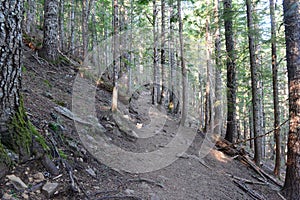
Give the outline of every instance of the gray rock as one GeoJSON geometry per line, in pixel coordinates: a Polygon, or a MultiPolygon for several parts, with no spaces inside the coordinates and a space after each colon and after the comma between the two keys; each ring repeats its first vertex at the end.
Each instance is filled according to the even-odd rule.
{"type": "Polygon", "coordinates": [[[50,99],[54,99],[52,94],[48,92],[43,92],[42,95],[45,96],[45,97],[50,99]]]}
{"type": "Polygon", "coordinates": [[[86,169],[87,173],[93,177],[96,177],[96,174],[94,170],[90,168],[86,169]]]}
{"type": "Polygon", "coordinates": [[[12,195],[8,194],[9,193],[4,193],[1,199],[4,200],[9,200],[13,199],[12,195]]]}
{"type": "Polygon", "coordinates": [[[7,175],[7,177],[11,182],[14,186],[16,190],[20,191],[25,189],[29,187],[18,177],[14,175],[7,175]]]}
{"type": "Polygon", "coordinates": [[[59,171],[53,162],[47,155],[44,155],[43,160],[42,158],[42,163],[44,166],[52,175],[57,176],[59,173],[59,171]]]}
{"type": "Polygon", "coordinates": [[[58,183],[53,183],[47,182],[42,188],[42,190],[48,198],[51,198],[55,192],[56,192],[59,185],[58,183]]]}
{"type": "Polygon", "coordinates": [[[43,174],[44,173],[39,172],[35,174],[34,173],[33,177],[35,181],[36,182],[40,182],[45,180],[45,178],[43,174]]]}
{"type": "Polygon", "coordinates": [[[127,195],[133,195],[135,191],[130,189],[126,189],[125,192],[127,195]]]}
{"type": "Polygon", "coordinates": [[[160,198],[157,194],[153,193],[151,193],[150,196],[150,200],[160,200],[160,198]]]}

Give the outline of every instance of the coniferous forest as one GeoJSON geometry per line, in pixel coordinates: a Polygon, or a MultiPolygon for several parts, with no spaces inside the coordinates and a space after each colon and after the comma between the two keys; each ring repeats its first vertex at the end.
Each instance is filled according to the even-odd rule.
{"type": "Polygon", "coordinates": [[[2,0],[0,6],[0,199],[149,199],[153,200],[216,199],[277,199],[300,200],[300,0],[151,0],[2,0]]]}

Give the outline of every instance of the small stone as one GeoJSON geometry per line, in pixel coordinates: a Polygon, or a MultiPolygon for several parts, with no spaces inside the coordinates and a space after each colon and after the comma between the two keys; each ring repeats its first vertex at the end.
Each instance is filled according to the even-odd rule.
{"type": "Polygon", "coordinates": [[[90,168],[86,169],[86,170],[88,173],[89,174],[93,177],[96,177],[96,174],[94,170],[90,168]]]}
{"type": "Polygon", "coordinates": [[[40,190],[36,190],[36,193],[39,194],[42,192],[40,190]]]}
{"type": "Polygon", "coordinates": [[[25,199],[25,200],[29,199],[29,198],[28,194],[24,193],[22,195],[23,199],[25,199]]]}
{"type": "Polygon", "coordinates": [[[30,188],[30,191],[33,192],[39,191],[40,194],[40,189],[41,189],[44,183],[45,182],[41,182],[39,183],[38,183],[34,185],[30,188]]]}
{"type": "Polygon", "coordinates": [[[110,124],[106,124],[105,127],[109,129],[113,129],[113,126],[110,124]]]}
{"type": "Polygon", "coordinates": [[[135,191],[130,189],[126,189],[125,192],[127,195],[131,195],[134,194],[135,191]]]}
{"type": "Polygon", "coordinates": [[[85,155],[87,152],[84,148],[81,148],[81,152],[85,155]]]}
{"type": "Polygon", "coordinates": [[[39,172],[35,174],[34,173],[33,177],[35,180],[35,182],[40,182],[45,180],[45,178],[43,174],[44,173],[39,172]]]}
{"type": "Polygon", "coordinates": [[[31,182],[33,182],[33,178],[32,177],[28,177],[28,181],[31,182]]]}
{"type": "Polygon", "coordinates": [[[150,200],[160,200],[159,196],[157,194],[153,193],[151,193],[150,196],[150,200]]]}
{"type": "Polygon", "coordinates": [[[51,93],[47,92],[43,92],[42,95],[50,99],[53,99],[53,95],[51,93]]]}
{"type": "Polygon", "coordinates": [[[83,158],[82,159],[81,157],[77,159],[81,162],[83,162],[83,158]]]}
{"type": "Polygon", "coordinates": [[[54,193],[55,193],[57,189],[59,184],[57,183],[51,183],[49,182],[45,184],[42,189],[45,193],[49,199],[54,193]]]}
{"type": "Polygon", "coordinates": [[[14,175],[7,175],[7,178],[11,181],[15,188],[15,189],[19,191],[24,189],[28,188],[26,184],[18,177],[14,175]]]}
{"type": "Polygon", "coordinates": [[[8,194],[9,193],[4,193],[4,194],[1,199],[6,200],[11,200],[12,199],[12,195],[8,194]]]}

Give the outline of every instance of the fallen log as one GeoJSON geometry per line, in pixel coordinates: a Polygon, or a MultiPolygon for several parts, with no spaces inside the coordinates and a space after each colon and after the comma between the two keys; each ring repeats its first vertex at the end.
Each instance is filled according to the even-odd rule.
{"type": "Polygon", "coordinates": [[[251,189],[244,184],[244,183],[237,180],[233,180],[234,183],[245,192],[252,198],[256,200],[264,200],[267,199],[255,191],[251,189]]]}

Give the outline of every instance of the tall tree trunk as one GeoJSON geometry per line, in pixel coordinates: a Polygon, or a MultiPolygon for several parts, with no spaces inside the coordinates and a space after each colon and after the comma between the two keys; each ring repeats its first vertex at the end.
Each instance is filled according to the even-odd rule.
{"type": "MultiPolygon", "coordinates": [[[[247,6],[247,20],[248,32],[249,46],[250,60],[251,74],[252,96],[253,115],[254,137],[255,137],[262,134],[261,119],[262,119],[261,112],[261,103],[260,99],[261,91],[260,93],[261,86],[260,84],[258,70],[257,61],[255,53],[255,43],[253,33],[254,35],[254,26],[253,22],[252,9],[251,0],[247,0],[246,2],[247,6]]],[[[254,160],[257,165],[260,165],[262,154],[262,139],[257,137],[254,141],[254,152],[255,150],[254,160]]]]}
{"type": "Polygon", "coordinates": [[[63,49],[64,47],[64,39],[65,41],[64,36],[64,0],[60,0],[59,11],[59,48],[62,52],[64,49],[63,49]]]}
{"type": "Polygon", "coordinates": [[[156,28],[157,20],[157,9],[156,0],[154,0],[152,1],[153,5],[153,39],[154,43],[153,52],[153,74],[154,78],[153,85],[153,91],[152,104],[156,105],[158,102],[158,96],[160,95],[159,90],[159,75],[158,56],[158,46],[157,41],[158,43],[157,32],[157,26],[156,28]]]}
{"type": "MultiPolygon", "coordinates": [[[[212,92],[212,75],[213,77],[211,62],[211,43],[210,24],[210,17],[211,16],[207,15],[206,20],[206,26],[205,24],[206,31],[205,35],[206,51],[206,82],[205,101],[205,125],[204,132],[211,130],[211,123],[213,122],[212,115],[212,100],[213,102],[212,95],[213,95],[212,92]]],[[[209,2],[211,1],[207,0],[206,3],[208,5],[211,3],[209,2]]]]}
{"type": "Polygon", "coordinates": [[[74,46],[75,34],[75,29],[74,31],[75,27],[75,0],[72,0],[71,3],[71,4],[70,23],[69,21],[70,25],[69,27],[70,27],[69,31],[70,31],[69,51],[70,51],[73,56],[75,52],[74,50],[75,46],[75,44],[74,46]]]}
{"type": "Polygon", "coordinates": [[[163,104],[164,106],[164,102],[166,97],[166,81],[165,58],[165,0],[161,0],[161,45],[160,49],[161,57],[161,71],[162,87],[160,100],[160,104],[163,104]]]}
{"type": "Polygon", "coordinates": [[[0,166],[6,158],[3,158],[3,145],[19,154],[21,160],[25,160],[29,158],[30,154],[31,135],[26,128],[27,120],[20,96],[21,82],[22,51],[22,30],[21,26],[23,17],[23,8],[24,0],[18,0],[14,1],[6,0],[0,3],[0,8],[1,18],[0,23],[1,31],[0,36],[1,40],[0,45],[0,89],[0,159],[0,166]],[[20,132],[20,128],[24,128],[24,132],[20,132]],[[19,129],[15,129],[16,125],[19,129]]]}
{"type": "Polygon", "coordinates": [[[221,45],[220,30],[219,9],[220,3],[219,5],[219,0],[215,0],[214,3],[214,8],[215,26],[216,24],[215,33],[215,61],[216,65],[215,70],[215,89],[214,116],[214,133],[217,134],[221,135],[221,133],[223,122],[223,118],[222,95],[222,82],[221,73],[222,75],[221,68],[221,45]]]}
{"type": "Polygon", "coordinates": [[[27,0],[28,6],[26,22],[26,34],[33,34],[31,33],[35,32],[36,20],[36,1],[34,0],[27,0]]]}
{"type": "Polygon", "coordinates": [[[175,94],[174,96],[175,88],[175,73],[176,75],[175,61],[174,42],[173,34],[174,32],[172,19],[174,14],[173,5],[173,1],[170,2],[169,15],[169,20],[168,18],[169,24],[169,38],[168,42],[169,48],[169,59],[170,77],[170,86],[171,90],[169,100],[169,110],[173,113],[175,106],[175,94]]]}
{"type": "Polygon", "coordinates": [[[273,90],[273,94],[274,114],[274,133],[275,145],[276,157],[275,161],[274,174],[279,177],[280,172],[281,152],[280,126],[280,113],[279,104],[278,79],[277,58],[276,37],[276,29],[275,8],[275,4],[274,0],[269,0],[270,6],[271,31],[271,44],[272,56],[271,54],[272,62],[272,70],[273,90]]]}
{"type": "Polygon", "coordinates": [[[118,107],[118,76],[119,76],[118,72],[119,66],[118,67],[119,63],[120,65],[118,56],[119,50],[119,39],[118,35],[119,31],[119,21],[118,16],[119,18],[118,0],[113,0],[113,28],[114,32],[113,39],[113,80],[114,87],[113,89],[112,102],[111,109],[114,113],[117,109],[118,107]]]}
{"type": "Polygon", "coordinates": [[[48,61],[55,62],[58,60],[58,0],[45,0],[44,9],[44,31],[43,46],[39,53],[40,53],[40,56],[48,60],[48,61]]]}
{"type": "Polygon", "coordinates": [[[290,116],[289,127],[288,143],[287,164],[285,182],[283,189],[284,196],[288,199],[294,200],[299,199],[300,195],[300,5],[299,0],[284,0],[283,3],[285,28],[286,48],[287,67],[288,73],[289,99],[289,112],[290,116]]]}
{"type": "Polygon", "coordinates": [[[180,50],[180,58],[182,77],[182,106],[181,125],[184,126],[187,117],[188,109],[188,90],[187,86],[188,82],[187,77],[187,71],[184,58],[184,45],[182,31],[183,33],[183,26],[181,14],[181,0],[177,0],[178,13],[179,27],[179,32],[180,50]]]}
{"type": "MultiPolygon", "coordinates": [[[[98,36],[97,34],[97,30],[96,26],[93,26],[91,32],[92,30],[92,49],[96,48],[97,46],[97,40],[98,36]]],[[[95,13],[95,9],[92,9],[91,16],[91,20],[93,24],[96,24],[97,23],[95,13]]],[[[93,6],[95,5],[91,5],[91,8],[95,7],[93,6]]]]}
{"type": "Polygon", "coordinates": [[[88,44],[88,39],[89,41],[88,34],[88,21],[89,3],[88,1],[90,0],[83,0],[81,1],[82,5],[82,59],[84,59],[87,54],[88,44]]]}
{"type": "MultiPolygon", "coordinates": [[[[253,113],[253,107],[252,107],[248,110],[250,111],[249,114],[249,128],[250,138],[253,138],[254,136],[254,128],[253,113]]],[[[252,149],[254,149],[253,140],[251,140],[249,141],[250,149],[254,150],[252,149]]]]}
{"type": "Polygon", "coordinates": [[[227,125],[225,139],[229,141],[229,142],[233,142],[233,138],[236,133],[236,92],[237,88],[236,81],[236,73],[235,54],[233,34],[233,24],[232,26],[233,21],[232,0],[224,0],[224,14],[225,34],[227,58],[226,66],[227,64],[227,125]]]}

